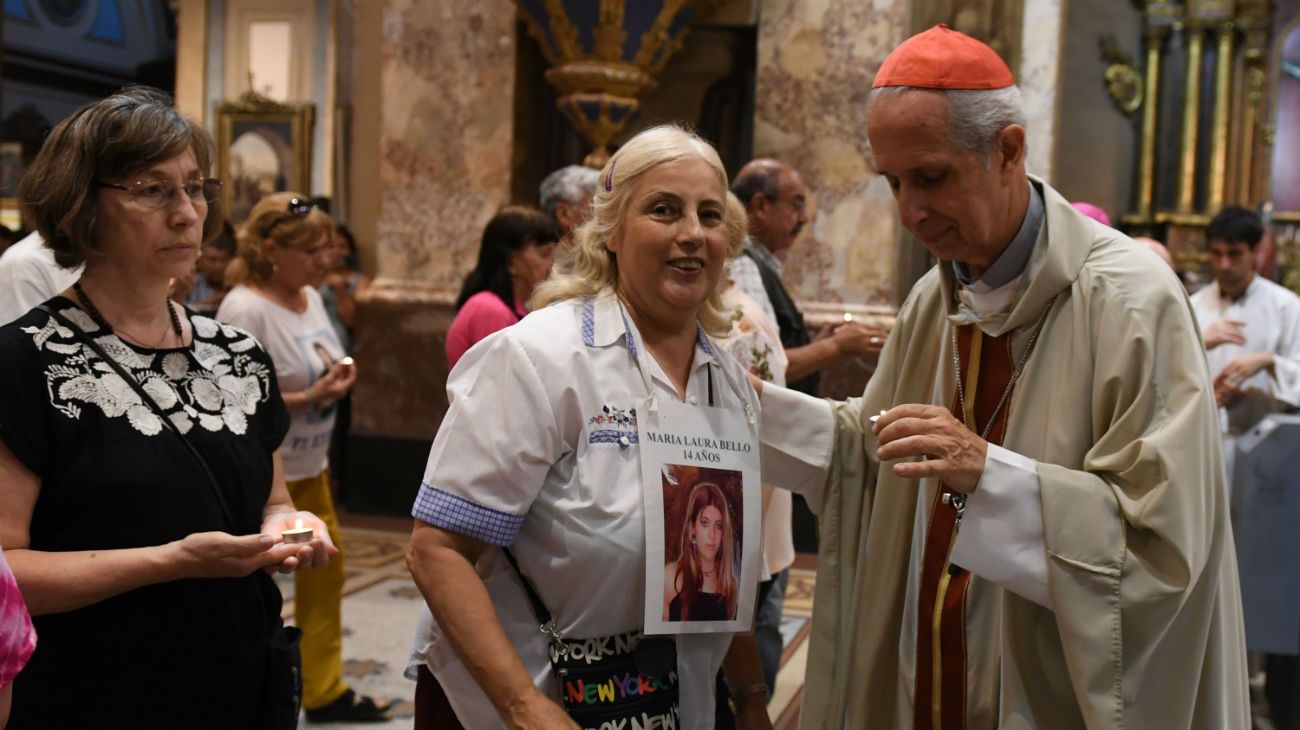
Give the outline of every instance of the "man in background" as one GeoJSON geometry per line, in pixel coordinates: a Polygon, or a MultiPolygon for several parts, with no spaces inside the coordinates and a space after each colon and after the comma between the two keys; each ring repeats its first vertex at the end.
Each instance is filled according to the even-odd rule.
{"type": "MultiPolygon", "coordinates": [[[[1255,252],[1264,232],[1262,221],[1256,213],[1237,206],[1226,207],[1212,219],[1206,231],[1207,247],[1215,281],[1190,297],[1202,331],[1216,403],[1220,408],[1226,470],[1230,480],[1234,474],[1235,439],[1269,414],[1300,408],[1300,296],[1254,273],[1255,252]]],[[[1300,658],[1288,655],[1265,655],[1265,693],[1274,727],[1280,730],[1300,729],[1300,658]]]]}
{"type": "Polygon", "coordinates": [[[572,240],[572,231],[588,218],[590,205],[600,175],[596,170],[580,165],[570,165],[550,173],[542,182],[539,190],[540,206],[544,212],[555,220],[561,232],[561,248],[567,250],[572,240]]]}

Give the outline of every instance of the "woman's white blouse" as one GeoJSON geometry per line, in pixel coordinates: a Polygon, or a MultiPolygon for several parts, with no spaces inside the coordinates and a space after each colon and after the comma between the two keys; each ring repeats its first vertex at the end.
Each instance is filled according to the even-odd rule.
{"type": "MultiPolygon", "coordinates": [[[[489,336],[469,350],[450,375],[448,385],[450,407],[434,443],[412,516],[435,526],[510,548],[567,639],[594,638],[643,628],[645,565],[645,525],[635,418],[648,396],[637,362],[640,336],[613,294],[594,299],[570,300],[533,313],[516,325],[489,336]]],[[[556,698],[545,643],[524,593],[499,550],[490,549],[478,565],[504,628],[536,682],[556,698]]],[[[486,697],[468,675],[425,609],[407,676],[421,662],[438,677],[463,723],[471,730],[501,726],[486,697]]],[[[712,728],[714,679],[732,634],[697,634],[677,637],[682,728],[712,728]]],[[[686,390],[688,403],[709,407],[710,367],[716,406],[758,411],[758,401],[741,368],[729,355],[719,355],[701,330],[686,390]]],[[[644,357],[656,399],[681,398],[670,380],[652,357],[644,357]]]]}

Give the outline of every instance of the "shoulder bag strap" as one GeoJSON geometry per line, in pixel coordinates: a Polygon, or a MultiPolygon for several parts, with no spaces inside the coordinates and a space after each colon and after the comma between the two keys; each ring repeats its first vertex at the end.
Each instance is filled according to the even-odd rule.
{"type": "Polygon", "coordinates": [[[539,631],[549,637],[555,645],[563,648],[562,638],[556,629],[554,620],[530,581],[523,574],[515,557],[509,548],[501,548],[504,554],[516,574],[519,578],[539,624],[539,631]]]}
{"type": "Polygon", "coordinates": [[[160,419],[164,427],[178,437],[201,469],[218,502],[231,534],[238,534],[237,524],[216,478],[206,460],[189,439],[178,429],[151,395],[146,391],[135,377],[104,351],[102,347],[77,326],[45,304],[40,304],[37,308],[49,315],[60,324],[73,332],[75,337],[105,362],[132,388],[160,419]]]}

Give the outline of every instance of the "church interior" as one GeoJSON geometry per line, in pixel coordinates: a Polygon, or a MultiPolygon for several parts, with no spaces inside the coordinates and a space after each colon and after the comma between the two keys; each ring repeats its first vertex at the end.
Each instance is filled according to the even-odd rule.
{"type": "MultiPolygon", "coordinates": [[[[307,193],[352,233],[356,268],[364,277],[347,330],[357,377],[329,456],[347,563],[342,605],[344,674],[357,691],[392,703],[380,727],[411,728],[416,683],[403,676],[423,599],[405,565],[411,511],[435,437],[449,408],[447,340],[464,280],[475,265],[484,228],[506,205],[539,207],[539,187],[549,173],[572,164],[601,170],[614,152],[640,131],[665,122],[684,125],[712,144],[732,178],[751,160],[770,157],[797,171],[806,187],[806,222],[785,259],[781,279],[813,332],[853,321],[891,329],[902,304],[936,260],[902,224],[889,180],[877,173],[867,130],[867,97],[882,62],[905,39],[941,23],[990,45],[1010,67],[1024,100],[1027,172],[1075,203],[1088,203],[1113,229],[1163,244],[1188,294],[1215,282],[1205,232],[1217,213],[1234,204],[1258,214],[1264,231],[1253,262],[1255,274],[1300,294],[1300,164],[1300,59],[1300,0],[234,0],[3,0],[0,70],[0,223],[13,233],[31,230],[16,199],[18,182],[52,128],[78,108],[134,83],[158,87],[215,139],[223,208],[237,231],[263,196],[286,190],[307,193]]],[[[796,551],[783,606],[781,665],[766,711],[774,728],[798,727],[818,566],[818,519],[796,498],[791,520],[796,551]]],[[[819,391],[824,398],[856,398],[874,375],[875,358],[849,356],[823,370],[819,391]]],[[[1256,728],[1271,729],[1258,666],[1251,665],[1256,728]]],[[[294,616],[294,583],[281,576],[285,618],[294,616]]],[[[523,411],[511,430],[537,427],[523,411]]]]}

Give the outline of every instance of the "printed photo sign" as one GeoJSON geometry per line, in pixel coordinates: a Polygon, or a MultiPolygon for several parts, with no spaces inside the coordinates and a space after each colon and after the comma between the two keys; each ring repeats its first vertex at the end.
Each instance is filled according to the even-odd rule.
{"type": "Polygon", "coordinates": [[[745,631],[750,627],[761,559],[761,494],[757,437],[743,415],[720,408],[699,408],[673,402],[660,403],[657,411],[640,417],[640,453],[645,502],[647,551],[645,629],[648,634],[707,633],[745,631]]]}

